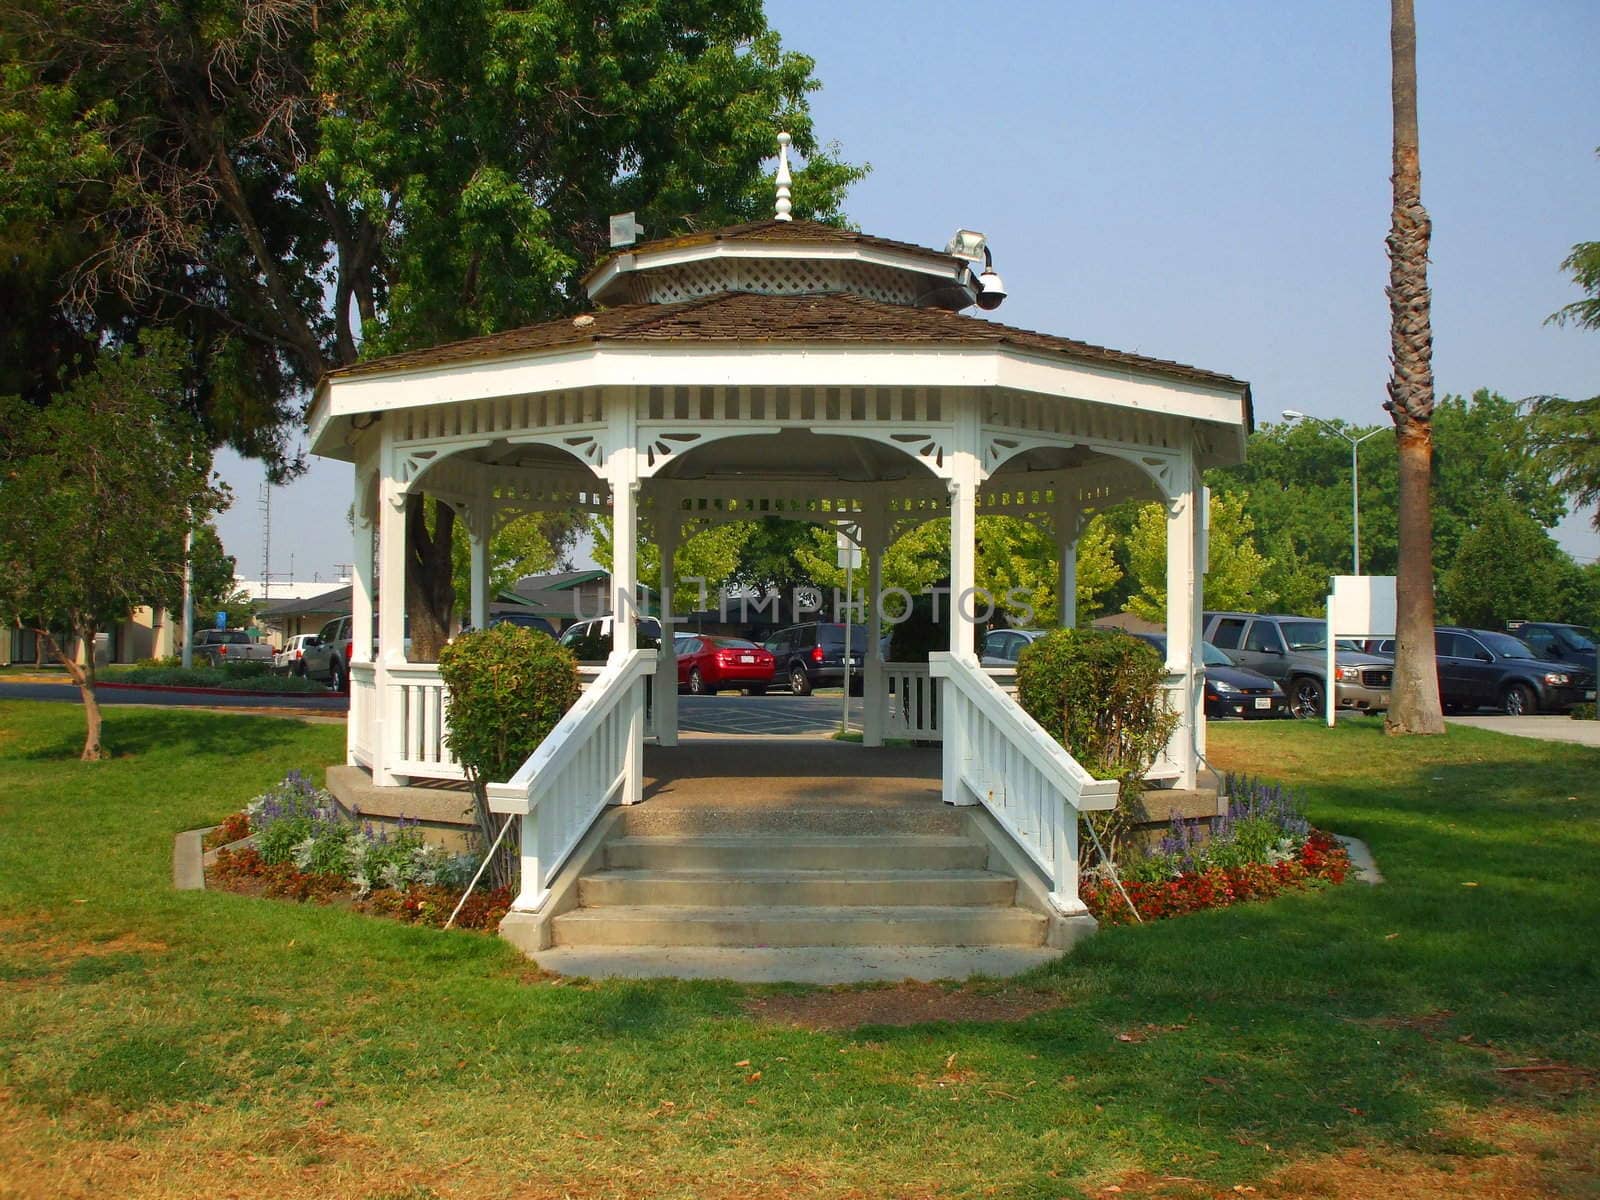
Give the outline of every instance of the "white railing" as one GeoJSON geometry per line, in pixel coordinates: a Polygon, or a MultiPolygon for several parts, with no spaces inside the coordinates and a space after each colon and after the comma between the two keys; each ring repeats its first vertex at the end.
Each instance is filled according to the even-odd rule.
{"type": "Polygon", "coordinates": [[[462,781],[467,775],[444,743],[449,720],[445,688],[436,663],[392,663],[385,666],[386,683],[382,718],[386,737],[384,766],[392,775],[462,781]]]}
{"type": "Polygon", "coordinates": [[[884,731],[886,737],[931,741],[940,741],[938,714],[938,686],[931,676],[926,663],[884,663],[888,711],[884,731]]]}
{"type": "Polygon", "coordinates": [[[940,706],[944,716],[944,799],[951,804],[981,803],[1051,881],[1051,902],[1062,914],[1077,915],[1087,911],[1078,895],[1078,819],[1080,812],[1108,810],[1117,805],[1118,781],[1095,779],[980,668],[947,652],[935,652],[928,661],[932,677],[940,682],[940,706]]]}
{"type": "Polygon", "coordinates": [[[375,742],[373,728],[377,710],[377,695],[374,664],[369,663],[352,663],[349,668],[350,693],[348,718],[349,726],[349,752],[354,764],[372,768],[375,757],[375,742]]]}
{"type": "Polygon", "coordinates": [[[646,679],[654,673],[659,659],[655,650],[636,650],[606,665],[584,689],[578,700],[510,780],[487,785],[488,806],[495,812],[521,815],[521,892],[513,907],[520,911],[537,911],[546,900],[551,880],[608,804],[637,802],[642,792],[646,679]]]}

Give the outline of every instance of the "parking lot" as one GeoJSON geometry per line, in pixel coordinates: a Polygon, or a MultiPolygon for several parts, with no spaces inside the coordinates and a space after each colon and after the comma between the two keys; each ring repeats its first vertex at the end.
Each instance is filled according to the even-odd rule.
{"type": "MultiPolygon", "coordinates": [[[[801,697],[785,694],[771,694],[764,696],[721,695],[713,696],[679,696],[679,730],[685,733],[723,734],[756,734],[768,736],[830,736],[839,729],[843,705],[842,694],[836,692],[801,697]]],[[[852,696],[850,713],[851,727],[860,730],[862,699],[852,696]]]]}

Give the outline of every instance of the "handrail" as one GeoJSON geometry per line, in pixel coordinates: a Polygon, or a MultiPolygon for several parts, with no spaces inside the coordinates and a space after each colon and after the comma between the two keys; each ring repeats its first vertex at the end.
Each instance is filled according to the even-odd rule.
{"type": "Polygon", "coordinates": [[[928,658],[931,675],[941,681],[945,802],[953,804],[981,803],[1000,826],[1050,880],[1050,902],[1061,915],[1076,917],[1087,911],[1078,894],[1078,814],[1115,808],[1121,785],[1115,780],[1097,780],[1081,765],[975,663],[946,652],[935,652],[928,658]]]}
{"type": "Polygon", "coordinates": [[[659,659],[655,650],[639,649],[612,658],[510,780],[489,783],[484,790],[491,811],[521,816],[521,889],[512,907],[519,911],[537,911],[549,896],[549,884],[609,803],[634,803],[642,791],[645,706],[644,679],[654,674],[659,659]]]}
{"type": "Polygon", "coordinates": [[[1107,810],[1115,807],[1119,786],[1117,780],[1098,780],[1079,763],[983,671],[947,652],[932,652],[928,660],[933,677],[951,680],[969,700],[980,708],[986,718],[1002,728],[1011,742],[1083,811],[1107,810]]]}
{"type": "Polygon", "coordinates": [[[528,813],[527,803],[541,778],[562,770],[582,746],[584,737],[626,696],[629,686],[637,679],[655,672],[656,655],[652,650],[634,650],[621,660],[608,663],[532,754],[508,781],[487,784],[491,811],[518,814],[528,813]]]}

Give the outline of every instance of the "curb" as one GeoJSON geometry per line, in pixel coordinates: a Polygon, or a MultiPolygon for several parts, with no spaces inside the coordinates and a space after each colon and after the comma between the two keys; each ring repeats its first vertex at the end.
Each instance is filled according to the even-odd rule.
{"type": "Polygon", "coordinates": [[[173,883],[175,890],[205,890],[205,868],[213,864],[220,849],[232,850],[254,844],[254,834],[209,851],[204,848],[204,837],[218,826],[211,826],[176,834],[173,857],[173,883]]]}
{"type": "Polygon", "coordinates": [[[1382,884],[1386,881],[1378,868],[1369,847],[1362,840],[1346,835],[1332,834],[1345,849],[1349,856],[1354,880],[1373,886],[1382,884]]]}
{"type": "Polygon", "coordinates": [[[330,690],[321,692],[290,692],[184,686],[126,683],[97,680],[95,686],[97,690],[101,688],[115,690],[164,692],[206,696],[231,696],[235,697],[300,699],[313,698],[342,697],[345,693],[337,693],[330,690]]]}

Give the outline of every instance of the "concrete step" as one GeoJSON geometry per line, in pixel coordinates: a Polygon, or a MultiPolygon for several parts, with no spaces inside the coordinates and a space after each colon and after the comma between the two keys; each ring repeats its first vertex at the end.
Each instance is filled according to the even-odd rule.
{"type": "Polygon", "coordinates": [[[615,836],[758,836],[789,837],[914,834],[932,836],[961,836],[966,830],[963,811],[934,800],[912,804],[876,805],[811,803],[801,806],[770,807],[660,806],[647,802],[624,808],[615,836]]]}
{"type": "Polygon", "coordinates": [[[708,947],[556,946],[534,955],[538,967],[559,975],[595,978],[654,978],[713,979],[752,983],[790,982],[817,985],[876,982],[963,980],[976,975],[999,978],[1020,974],[1058,958],[1063,951],[1040,946],[1004,946],[970,947],[932,946],[817,946],[742,948],[708,947]]]}
{"type": "Polygon", "coordinates": [[[805,870],[824,869],[851,870],[895,869],[908,870],[942,870],[981,869],[987,861],[987,849],[973,839],[944,835],[889,834],[880,836],[772,835],[727,836],[628,836],[613,838],[606,845],[606,865],[620,869],[701,870],[752,868],[805,870]]]}
{"type": "Polygon", "coordinates": [[[757,905],[774,907],[907,906],[1007,906],[1015,901],[1016,879],[986,870],[963,869],[953,870],[816,869],[800,871],[764,868],[705,870],[665,870],[653,869],[606,869],[581,878],[578,897],[581,906],[696,906],[726,908],[757,905]]]}
{"type": "Polygon", "coordinates": [[[579,908],[556,917],[552,925],[557,946],[721,946],[725,947],[878,946],[1042,946],[1047,924],[1045,916],[1013,906],[861,906],[857,907],[765,906],[701,907],[652,905],[631,907],[579,908]]]}

